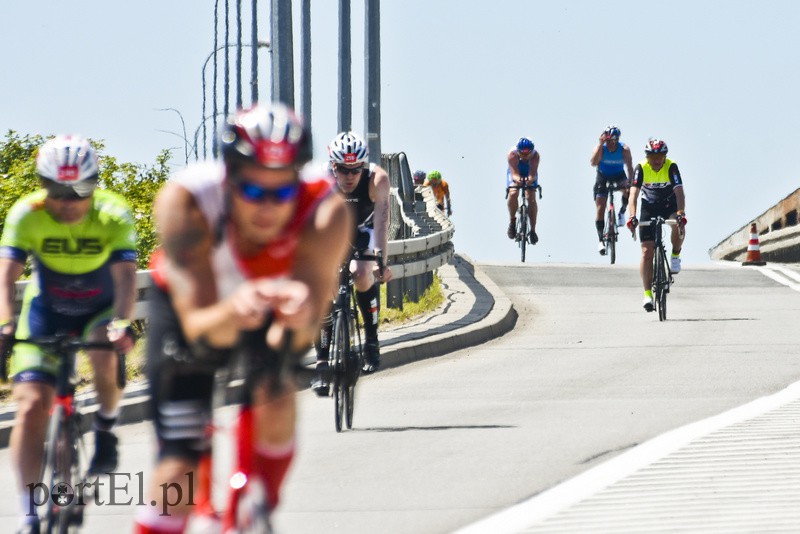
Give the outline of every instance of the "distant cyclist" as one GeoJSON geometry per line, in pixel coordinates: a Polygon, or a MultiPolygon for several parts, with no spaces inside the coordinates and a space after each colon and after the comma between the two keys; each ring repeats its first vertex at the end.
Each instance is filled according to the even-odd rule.
{"type": "MultiPolygon", "coordinates": [[[[98,156],[88,140],[80,136],[60,135],[41,145],[36,160],[36,169],[42,188],[19,199],[8,212],[0,246],[0,343],[5,344],[8,337],[50,336],[63,331],[74,332],[91,341],[114,341],[117,349],[127,351],[134,345],[130,323],[136,300],[136,246],[133,214],[126,201],[116,193],[96,188],[98,181],[98,156]],[[18,327],[14,319],[14,283],[22,275],[28,258],[32,260],[33,276],[25,291],[18,327]]],[[[17,404],[15,423],[10,438],[10,452],[23,511],[20,532],[38,532],[38,518],[30,514],[30,484],[41,482],[41,462],[50,409],[53,405],[59,358],[29,344],[19,343],[14,346],[10,374],[13,378],[13,396],[17,404]]],[[[95,452],[89,468],[91,475],[111,472],[118,466],[117,438],[111,431],[117,420],[122,392],[117,385],[117,359],[109,350],[93,350],[87,352],[94,370],[94,383],[99,405],[92,424],[95,434],[95,452]]]]}
{"type": "MultiPolygon", "coordinates": [[[[535,150],[533,141],[526,137],[522,137],[515,146],[509,152],[507,156],[508,165],[506,187],[522,185],[523,180],[527,180],[527,185],[538,186],[538,168],[540,161],[540,153],[535,150]]],[[[528,211],[530,226],[529,242],[535,245],[538,241],[538,237],[535,231],[536,225],[538,208],[534,190],[526,190],[526,194],[528,201],[529,211],[528,211]]],[[[516,239],[516,215],[518,207],[518,191],[511,191],[508,196],[507,203],[510,219],[507,234],[510,239],[516,239]]]]}
{"type": "Polygon", "coordinates": [[[422,185],[430,187],[436,200],[437,207],[440,211],[445,212],[445,201],[446,203],[446,212],[448,216],[452,216],[452,205],[450,197],[449,184],[443,179],[439,170],[432,170],[428,175],[426,182],[422,185]]]}
{"type": "MultiPolygon", "coordinates": [[[[657,216],[676,219],[681,228],[671,230],[672,250],[670,268],[673,274],[679,273],[681,269],[680,253],[685,234],[685,198],[682,179],[676,163],[666,158],[668,147],[664,140],[650,138],[645,147],[646,159],[636,166],[632,185],[630,191],[628,228],[633,231],[639,223],[637,219],[637,202],[641,191],[642,200],[640,218],[642,222],[648,221],[657,216]]],[[[639,227],[642,255],[640,269],[645,295],[642,306],[649,312],[654,311],[655,307],[651,288],[653,276],[652,264],[654,252],[654,226],[639,227]]]]}
{"type": "MultiPolygon", "coordinates": [[[[362,138],[353,132],[341,132],[330,144],[328,148],[330,162],[336,186],[355,213],[355,226],[352,231],[353,246],[357,251],[382,255],[386,251],[388,242],[389,203],[390,183],[387,171],[375,164],[370,164],[368,146],[362,138]]],[[[365,341],[364,345],[365,359],[362,371],[369,374],[380,367],[380,349],[378,337],[379,283],[389,281],[392,275],[390,267],[385,267],[382,279],[374,261],[359,260],[355,262],[354,278],[357,304],[364,319],[365,341]]],[[[329,314],[323,325],[317,349],[317,369],[324,370],[328,367],[332,322],[332,318],[329,314]]],[[[327,395],[329,387],[321,373],[313,382],[312,387],[319,396],[327,395]]]]}
{"type": "Polygon", "coordinates": [[[633,176],[632,157],[630,147],[619,141],[621,133],[620,129],[613,125],[606,128],[600,137],[599,143],[595,148],[590,161],[592,166],[597,168],[597,173],[593,191],[596,205],[596,228],[599,240],[598,250],[601,255],[605,254],[606,248],[603,242],[604,222],[608,191],[606,186],[606,182],[614,182],[616,187],[622,194],[618,218],[620,227],[626,223],[624,215],[629,195],[629,181],[633,176]]]}
{"type": "Polygon", "coordinates": [[[421,170],[418,170],[413,173],[413,182],[415,186],[422,186],[424,183],[426,179],[426,175],[425,171],[421,170]]]}

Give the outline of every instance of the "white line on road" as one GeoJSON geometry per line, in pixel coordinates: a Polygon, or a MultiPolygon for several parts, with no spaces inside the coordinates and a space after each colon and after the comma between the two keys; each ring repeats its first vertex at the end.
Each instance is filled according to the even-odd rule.
{"type": "Polygon", "coordinates": [[[769,267],[757,267],[757,270],[767,277],[796,291],[800,292],[800,284],[794,282],[780,273],[784,273],[800,282],[800,275],[782,267],[774,266],[769,267]],[[777,272],[779,270],[782,272],[777,272]]]}
{"type": "Polygon", "coordinates": [[[460,530],[455,534],[510,533],[519,532],[579,502],[692,442],[717,430],[760,415],[800,398],[800,381],[779,392],[698,422],[689,424],[661,435],[627,451],[612,459],[508,509],[499,512],[460,530]]]}

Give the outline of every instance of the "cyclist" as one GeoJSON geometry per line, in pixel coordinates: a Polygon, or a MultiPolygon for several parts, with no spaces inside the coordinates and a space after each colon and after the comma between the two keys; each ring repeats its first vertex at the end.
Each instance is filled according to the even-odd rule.
{"type": "MultiPolygon", "coordinates": [[[[136,301],[136,250],[134,220],[129,206],[121,196],[98,188],[98,156],[88,140],[80,136],[60,135],[45,142],[38,151],[36,169],[42,188],[19,199],[8,213],[0,245],[0,345],[7,346],[9,338],[15,335],[21,338],[53,335],[60,331],[73,331],[92,341],[114,341],[117,350],[127,351],[134,345],[130,321],[136,301]],[[14,319],[14,283],[23,274],[28,257],[32,260],[33,274],[25,292],[18,325],[14,319]]],[[[14,345],[9,374],[13,379],[13,396],[17,404],[16,418],[10,439],[10,451],[22,506],[21,532],[38,532],[38,518],[30,513],[30,484],[40,482],[43,447],[50,411],[54,398],[58,359],[33,345],[19,343],[14,345]]],[[[95,450],[90,465],[90,474],[113,472],[118,461],[116,436],[112,433],[119,411],[118,404],[122,393],[117,384],[117,359],[111,351],[89,350],[99,408],[94,417],[95,450]]]]}
{"type": "MultiPolygon", "coordinates": [[[[143,507],[137,515],[137,533],[182,533],[190,509],[186,499],[161,516],[165,500],[161,493],[168,484],[181,486],[184,498],[190,491],[187,473],[195,472],[202,452],[208,451],[210,441],[206,428],[212,418],[213,364],[225,365],[234,352],[276,367],[285,329],[294,330],[292,351],[303,352],[314,340],[336,284],[335,269],[346,253],[350,213],[326,176],[301,176],[301,167],[312,158],[309,132],[289,108],[276,102],[239,111],[224,124],[220,140],[223,162],[199,162],[177,173],[156,197],[154,214],[161,247],[151,260],[156,291],[152,299],[148,348],[148,371],[159,452],[149,492],[156,505],[143,507]]],[[[295,387],[287,383],[280,392],[273,389],[271,379],[258,382],[253,394],[253,467],[266,489],[269,508],[277,506],[281,485],[295,452],[295,387]]]]}
{"type": "MultiPolygon", "coordinates": [[[[650,220],[654,217],[673,218],[677,220],[679,228],[671,232],[672,250],[670,268],[673,274],[679,273],[681,269],[680,253],[685,234],[685,198],[682,179],[676,163],[667,158],[668,148],[666,142],[660,139],[650,138],[645,146],[646,160],[641,162],[636,166],[628,204],[629,210],[628,228],[634,231],[639,222],[636,216],[637,210],[637,201],[641,192],[642,200],[640,216],[642,222],[650,220]]],[[[644,309],[649,312],[654,311],[655,307],[651,287],[653,278],[654,226],[642,226],[639,230],[642,252],[640,269],[645,295],[643,302],[644,309]]]]}
{"type": "MultiPolygon", "coordinates": [[[[507,172],[506,187],[521,185],[523,180],[532,179],[528,185],[538,186],[538,168],[540,160],[540,153],[535,150],[533,141],[526,137],[522,137],[515,146],[509,152],[507,156],[508,168],[507,172]]],[[[535,231],[538,209],[534,190],[526,190],[529,209],[528,213],[530,225],[529,242],[535,245],[538,241],[538,237],[535,231]]],[[[511,191],[508,196],[507,203],[510,219],[507,234],[510,239],[516,239],[516,215],[518,207],[518,191],[511,191]]]]}
{"type": "Polygon", "coordinates": [[[422,186],[424,183],[426,179],[426,175],[425,171],[421,170],[418,170],[413,173],[413,182],[415,186],[422,186]]]}
{"type": "Polygon", "coordinates": [[[620,227],[626,223],[624,215],[629,194],[629,180],[633,175],[632,159],[630,147],[619,141],[621,133],[620,129],[612,125],[604,130],[599,139],[599,143],[595,148],[590,160],[592,166],[597,168],[597,173],[593,191],[596,205],[596,230],[600,241],[598,250],[601,255],[605,255],[606,248],[603,242],[604,220],[608,191],[605,183],[610,181],[615,183],[616,189],[621,191],[622,197],[618,218],[620,227]]]}
{"type": "Polygon", "coordinates": [[[448,183],[442,179],[441,173],[437,170],[432,170],[428,175],[426,182],[423,185],[431,188],[436,200],[437,208],[444,213],[445,209],[445,199],[447,204],[447,208],[446,212],[448,216],[452,216],[452,203],[451,203],[449,187],[448,183]]]}
{"type": "MultiPolygon", "coordinates": [[[[351,232],[353,247],[360,252],[373,252],[377,256],[386,250],[388,241],[389,205],[390,182],[387,172],[376,164],[370,164],[368,146],[361,137],[352,132],[342,132],[333,139],[328,148],[329,158],[337,189],[342,193],[355,214],[354,228],[351,232]]],[[[385,267],[382,275],[378,272],[374,261],[355,261],[353,276],[356,292],[356,300],[364,321],[365,340],[364,345],[365,358],[362,370],[365,374],[374,372],[380,367],[380,351],[378,337],[379,282],[391,281],[392,273],[390,267],[385,267]]],[[[329,343],[332,333],[332,318],[330,314],[326,317],[317,346],[317,369],[322,371],[328,368],[329,352],[329,343]]],[[[329,385],[321,373],[312,383],[313,390],[320,396],[328,395],[329,385]]]]}

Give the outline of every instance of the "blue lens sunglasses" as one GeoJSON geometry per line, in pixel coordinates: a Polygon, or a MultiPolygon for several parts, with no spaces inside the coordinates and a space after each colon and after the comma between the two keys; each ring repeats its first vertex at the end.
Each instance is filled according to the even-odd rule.
{"type": "Polygon", "coordinates": [[[291,201],[297,196],[299,189],[299,183],[295,183],[276,188],[269,188],[254,184],[241,179],[236,179],[234,182],[236,189],[243,199],[249,202],[260,203],[266,200],[271,200],[278,203],[285,203],[291,201]]]}

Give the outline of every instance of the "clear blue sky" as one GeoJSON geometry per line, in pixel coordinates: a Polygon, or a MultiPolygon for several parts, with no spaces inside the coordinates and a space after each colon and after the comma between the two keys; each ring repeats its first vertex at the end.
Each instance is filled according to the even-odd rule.
{"type": "MultiPolygon", "coordinates": [[[[684,177],[689,225],[683,260],[689,264],[707,261],[707,249],[799,186],[791,161],[798,145],[798,66],[800,3],[792,1],[680,1],[660,2],[528,1],[384,0],[382,4],[382,151],[406,151],[413,168],[440,169],[452,187],[457,249],[481,261],[516,261],[517,249],[505,237],[506,217],[503,196],[506,150],[522,135],[531,136],[541,154],[540,179],[545,194],[540,206],[539,243],[529,255],[531,261],[600,263],[607,261],[596,255],[591,190],[595,173],[587,162],[598,135],[610,122],[618,125],[638,162],[647,136],[664,137],[684,177]]],[[[178,147],[172,160],[176,168],[183,164],[183,141],[159,130],[181,131],[177,114],[154,109],[174,106],[184,114],[190,138],[199,124],[201,112],[201,66],[213,47],[213,2],[209,0],[143,0],[133,2],[31,0],[0,5],[0,39],[4,52],[0,89],[0,129],[43,134],[74,131],[106,141],[109,153],[127,161],[150,163],[161,148],[178,147]]],[[[313,76],[313,127],[318,155],[337,130],[337,1],[316,0],[312,2],[313,76]]],[[[363,132],[363,1],[353,1],[353,128],[363,132]]],[[[269,96],[269,53],[261,51],[261,98],[269,96]]],[[[636,262],[639,247],[624,237],[619,261],[636,262]]],[[[260,0],[261,39],[269,41],[268,0],[260,0]]],[[[294,14],[297,28],[300,13],[296,0],[294,14]]]]}

